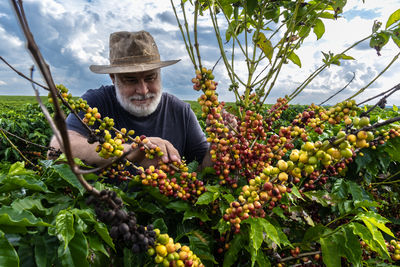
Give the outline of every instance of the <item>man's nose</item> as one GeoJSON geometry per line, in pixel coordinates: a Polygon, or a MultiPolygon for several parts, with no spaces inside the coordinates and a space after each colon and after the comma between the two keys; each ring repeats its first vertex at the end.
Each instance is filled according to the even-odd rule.
{"type": "Polygon", "coordinates": [[[143,95],[147,94],[149,90],[148,91],[147,83],[143,80],[145,79],[139,79],[138,83],[136,85],[136,90],[135,90],[137,94],[139,94],[143,95]]]}

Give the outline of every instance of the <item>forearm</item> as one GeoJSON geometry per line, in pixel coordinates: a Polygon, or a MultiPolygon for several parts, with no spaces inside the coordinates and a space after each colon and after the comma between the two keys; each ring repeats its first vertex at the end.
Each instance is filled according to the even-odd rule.
{"type": "MultiPolygon", "coordinates": [[[[96,149],[99,144],[98,142],[91,144],[87,143],[87,138],[78,133],[74,131],[69,130],[68,132],[71,149],[72,155],[74,158],[78,158],[85,162],[86,164],[90,165],[94,165],[101,166],[111,162],[112,159],[105,159],[99,156],[96,149]]],[[[133,162],[138,162],[142,161],[144,157],[144,153],[138,150],[140,149],[136,149],[128,155],[127,159],[133,162]]],[[[50,147],[57,149],[59,149],[63,152],[66,152],[61,149],[60,145],[54,135],[50,143],[50,147]]],[[[124,144],[124,152],[129,151],[132,147],[128,144],[124,144]]]]}
{"type": "MultiPolygon", "coordinates": [[[[90,165],[95,165],[99,166],[110,162],[110,159],[104,159],[100,157],[96,151],[96,147],[98,146],[98,142],[91,144],[87,143],[87,138],[78,133],[74,131],[69,130],[68,133],[69,139],[72,155],[74,158],[78,158],[82,160],[86,163],[90,165]]],[[[52,147],[56,149],[60,149],[63,153],[65,152],[60,146],[60,145],[54,135],[50,143],[50,147],[52,147]]]]}

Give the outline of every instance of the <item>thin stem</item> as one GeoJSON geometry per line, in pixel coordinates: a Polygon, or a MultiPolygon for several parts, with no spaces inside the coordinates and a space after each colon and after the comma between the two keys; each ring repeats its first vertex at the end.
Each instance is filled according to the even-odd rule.
{"type": "Polygon", "coordinates": [[[356,42],[352,45],[344,50],[339,54],[334,57],[333,57],[331,61],[325,63],[315,70],[309,77],[305,79],[301,85],[295,89],[289,97],[289,101],[293,100],[315,77],[323,70],[328,66],[330,65],[332,61],[338,59],[338,58],[340,55],[345,53],[367,39],[371,38],[372,34],[371,34],[356,42]]]}
{"type": "MultiPolygon", "coordinates": [[[[189,46],[184,32],[178,16],[174,5],[173,0],[170,0],[175,16],[176,20],[177,20],[178,26],[181,32],[182,37],[187,51],[190,59],[191,59],[193,66],[194,64],[195,70],[197,67],[196,62],[194,58],[194,54],[192,45],[191,44],[189,40],[190,45],[191,46],[189,46]]],[[[182,5],[181,3],[181,8],[184,9],[183,3],[182,5]]],[[[187,24],[186,20],[186,16],[185,19],[186,24],[187,24]]]]}
{"type": "Polygon", "coordinates": [[[371,185],[377,185],[391,183],[395,183],[400,181],[400,180],[392,181],[388,182],[387,180],[388,180],[394,177],[399,174],[400,174],[400,171],[399,171],[395,173],[386,178],[385,179],[384,181],[375,183],[371,183],[371,185]]]}
{"type": "Polygon", "coordinates": [[[0,131],[6,140],[7,140],[14,150],[16,150],[25,161],[34,167],[35,167],[35,163],[34,165],[29,159],[27,159],[14,143],[9,139],[3,130],[3,129],[0,128],[0,131]]]}
{"type": "Polygon", "coordinates": [[[352,96],[347,99],[348,100],[349,100],[355,97],[365,91],[366,87],[367,88],[379,78],[383,73],[387,71],[392,64],[397,60],[400,54],[400,52],[397,54],[396,54],[389,64],[370,82],[364,87],[362,88],[352,96]]]}
{"type": "Polygon", "coordinates": [[[200,53],[198,40],[197,27],[198,12],[199,6],[200,5],[197,0],[196,2],[195,0],[194,22],[194,37],[195,41],[194,46],[195,47],[198,59],[199,67],[200,71],[202,68],[200,53]]]}
{"type": "Polygon", "coordinates": [[[357,106],[359,106],[376,98],[386,94],[387,93],[389,92],[391,93],[383,98],[386,98],[395,92],[399,90],[400,90],[400,84],[397,84],[397,85],[388,90],[377,95],[367,99],[368,100],[365,100],[357,104],[357,106]],[[390,92],[391,90],[393,92],[390,92]]]}
{"type": "Polygon", "coordinates": [[[12,66],[1,56],[0,55],[0,59],[10,68],[19,75],[25,79],[37,85],[46,90],[49,90],[49,88],[35,81],[24,75],[24,74],[17,70],[12,66]]]}
{"type": "Polygon", "coordinates": [[[331,96],[329,97],[324,101],[319,104],[320,107],[322,105],[331,99],[335,96],[337,95],[348,87],[349,84],[354,80],[355,76],[355,72],[353,72],[353,76],[349,82],[341,89],[331,96]]]}

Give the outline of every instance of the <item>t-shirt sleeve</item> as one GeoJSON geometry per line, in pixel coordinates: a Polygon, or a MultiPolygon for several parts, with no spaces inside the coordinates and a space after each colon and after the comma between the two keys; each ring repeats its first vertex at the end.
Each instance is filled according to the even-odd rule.
{"type": "Polygon", "coordinates": [[[187,154],[187,161],[190,162],[195,160],[201,163],[208,149],[209,145],[206,140],[206,137],[200,126],[198,121],[194,113],[188,105],[187,111],[188,115],[187,131],[186,146],[185,156],[187,154]]]}

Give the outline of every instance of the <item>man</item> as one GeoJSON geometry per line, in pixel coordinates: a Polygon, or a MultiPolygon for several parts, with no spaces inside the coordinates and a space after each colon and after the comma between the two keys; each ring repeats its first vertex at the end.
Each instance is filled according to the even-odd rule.
{"type": "MultiPolygon", "coordinates": [[[[109,57],[110,65],[90,65],[90,71],[101,74],[109,74],[113,84],[109,86],[103,86],[95,90],[88,90],[82,97],[92,107],[97,107],[102,117],[108,117],[113,118],[117,129],[124,128],[135,131],[135,135],[145,135],[151,142],[147,145],[151,147],[159,146],[164,154],[161,159],[163,162],[176,161],[180,162],[182,155],[188,162],[195,160],[202,162],[208,149],[208,144],[195,115],[188,104],[169,94],[162,91],[160,69],[176,63],[180,60],[161,61],[158,49],[153,38],[148,32],[141,31],[139,32],[115,32],[110,35],[110,52],[109,57]]],[[[95,150],[99,143],[89,144],[87,140],[88,132],[77,118],[71,114],[67,119],[68,132],[74,157],[80,158],[88,164],[100,166],[108,161],[98,156],[95,150]]],[[[157,159],[152,161],[145,158],[144,153],[136,149],[129,154],[128,159],[144,167],[157,164],[157,159]]],[[[53,136],[50,146],[57,148],[61,147],[53,136]]],[[[124,144],[126,152],[131,149],[129,144],[124,144]]]]}

